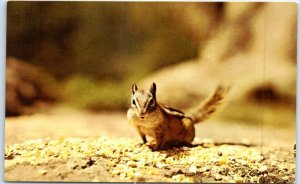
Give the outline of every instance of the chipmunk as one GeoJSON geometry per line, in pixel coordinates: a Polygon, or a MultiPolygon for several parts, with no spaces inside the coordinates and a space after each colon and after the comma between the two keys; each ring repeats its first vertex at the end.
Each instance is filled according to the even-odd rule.
{"type": "Polygon", "coordinates": [[[156,83],[152,84],[149,90],[140,90],[134,82],[132,85],[131,106],[127,112],[127,116],[129,123],[134,125],[142,139],[144,144],[147,143],[146,135],[153,137],[156,143],[154,149],[157,150],[166,149],[173,145],[190,145],[195,136],[195,124],[203,121],[208,118],[211,114],[215,112],[218,106],[223,99],[229,88],[218,86],[212,95],[206,99],[194,113],[188,115],[181,111],[159,103],[156,97],[156,83]]]}

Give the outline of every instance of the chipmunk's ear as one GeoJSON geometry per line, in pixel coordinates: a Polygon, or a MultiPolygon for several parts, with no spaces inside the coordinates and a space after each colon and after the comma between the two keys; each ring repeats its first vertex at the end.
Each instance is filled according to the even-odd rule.
{"type": "Polygon", "coordinates": [[[149,91],[150,91],[154,99],[156,99],[156,84],[153,82],[151,86],[149,91]]]}
{"type": "Polygon", "coordinates": [[[132,83],[132,94],[136,94],[135,93],[138,89],[136,84],[134,83],[132,83]]]}

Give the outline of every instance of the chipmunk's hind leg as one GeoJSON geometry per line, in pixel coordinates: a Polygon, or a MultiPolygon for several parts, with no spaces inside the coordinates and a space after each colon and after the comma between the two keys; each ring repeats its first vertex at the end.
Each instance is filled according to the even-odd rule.
{"type": "Polygon", "coordinates": [[[185,129],[185,133],[183,137],[183,141],[187,143],[192,144],[190,143],[194,140],[195,134],[195,128],[193,122],[192,122],[188,120],[184,121],[183,120],[183,125],[185,129]]]}

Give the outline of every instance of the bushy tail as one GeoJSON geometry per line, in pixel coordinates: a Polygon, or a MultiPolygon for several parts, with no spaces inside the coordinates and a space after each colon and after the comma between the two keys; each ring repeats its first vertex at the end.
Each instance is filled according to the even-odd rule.
{"type": "Polygon", "coordinates": [[[229,90],[230,89],[229,87],[219,86],[218,86],[214,92],[202,103],[192,115],[193,120],[195,124],[201,122],[205,120],[212,114],[216,111],[218,107],[222,102],[222,101],[229,90]]]}

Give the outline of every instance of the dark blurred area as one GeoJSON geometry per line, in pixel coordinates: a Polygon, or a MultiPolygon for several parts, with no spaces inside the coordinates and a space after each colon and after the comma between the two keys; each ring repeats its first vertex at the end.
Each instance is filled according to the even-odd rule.
{"type": "MultiPolygon", "coordinates": [[[[173,64],[177,62],[196,57],[199,45],[199,41],[204,39],[204,36],[193,35],[183,26],[183,21],[177,19],[179,8],[186,5],[179,3],[122,3],[118,2],[114,3],[100,2],[8,2],[8,45],[7,54],[11,55],[31,63],[42,67],[58,79],[65,79],[73,75],[82,75],[94,78],[98,80],[114,80],[119,81],[124,79],[124,76],[128,77],[150,72],[163,66],[173,64]],[[135,65],[137,69],[128,67],[135,65]]],[[[206,12],[218,12],[218,4],[204,4],[206,12]]],[[[208,25],[203,25],[205,30],[208,31],[208,25]]],[[[212,18],[216,21],[218,17],[216,16],[212,18]]]]}
{"type": "Polygon", "coordinates": [[[42,70],[42,69],[27,63],[23,61],[18,60],[14,58],[7,58],[6,76],[6,108],[6,116],[15,116],[25,114],[30,114],[36,112],[40,108],[46,107],[50,103],[55,102],[58,98],[56,83],[51,76],[42,70]]]}
{"type": "Polygon", "coordinates": [[[232,90],[226,107],[221,117],[226,119],[256,122],[267,121],[271,123],[276,120],[280,124],[295,123],[296,96],[297,14],[297,3],[247,3],[159,2],[40,2],[10,2],[8,4],[7,36],[7,75],[6,116],[32,113],[41,109],[32,104],[52,101],[68,104],[74,107],[95,110],[125,110],[129,104],[131,82],[137,82],[139,87],[147,88],[154,80],[158,86],[158,96],[161,101],[170,105],[187,110],[196,105],[219,83],[232,84],[232,90]],[[36,72],[13,72],[23,68],[32,68],[36,72]],[[36,87],[24,87],[25,82],[36,87]],[[26,91],[35,91],[34,95],[26,91]]]}

